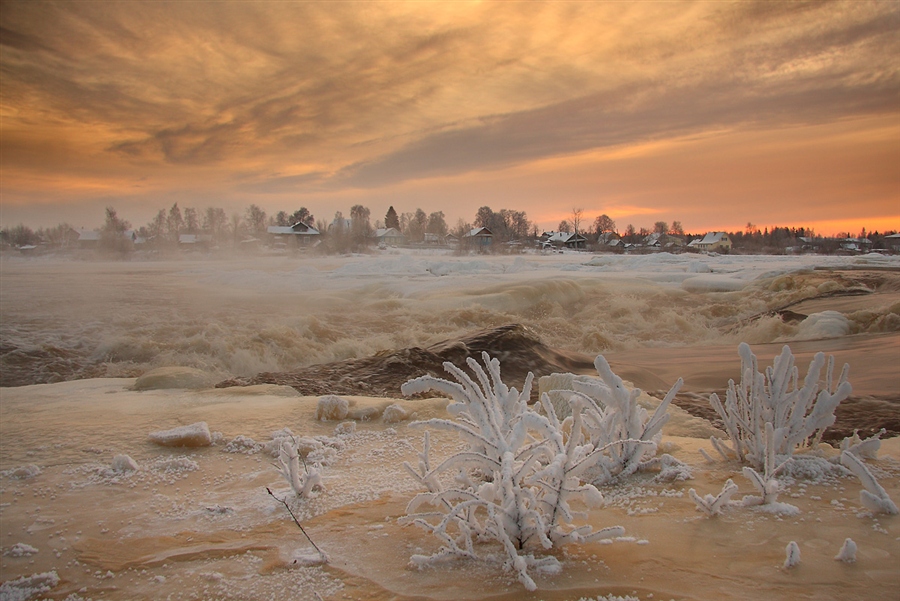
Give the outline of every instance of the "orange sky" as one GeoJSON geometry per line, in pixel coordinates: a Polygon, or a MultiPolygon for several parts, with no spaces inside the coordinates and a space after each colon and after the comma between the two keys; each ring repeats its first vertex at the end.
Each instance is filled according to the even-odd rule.
{"type": "Polygon", "coordinates": [[[821,234],[900,229],[900,6],[897,2],[774,3],[733,2],[67,2],[3,1],[0,17],[0,224],[100,226],[107,205],[137,226],[146,224],[160,208],[217,206],[240,214],[253,202],[272,214],[305,206],[320,220],[363,203],[378,220],[392,204],[398,212],[443,210],[451,227],[460,218],[471,222],[479,206],[523,210],[543,229],[553,228],[577,206],[588,222],[606,212],[621,230],[677,220],[690,232],[758,226],[813,226],[821,234]]]}

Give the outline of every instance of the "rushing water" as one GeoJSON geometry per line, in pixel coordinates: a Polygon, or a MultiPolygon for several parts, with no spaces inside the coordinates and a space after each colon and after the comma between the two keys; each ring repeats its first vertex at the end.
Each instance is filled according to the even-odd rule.
{"type": "Polygon", "coordinates": [[[643,347],[680,346],[712,341],[721,344],[743,341],[759,343],[900,329],[897,302],[872,311],[791,322],[769,312],[800,300],[836,291],[864,289],[866,282],[827,279],[816,267],[900,267],[897,257],[760,257],[677,255],[624,256],[572,254],[466,257],[398,252],[384,255],[341,257],[254,256],[231,260],[109,261],[5,257],[0,265],[0,341],[2,386],[12,386],[102,376],[134,376],[154,367],[176,365],[201,368],[222,377],[248,375],[373,354],[383,350],[428,344],[509,323],[523,323],[550,346],[589,354],[643,347]]]}

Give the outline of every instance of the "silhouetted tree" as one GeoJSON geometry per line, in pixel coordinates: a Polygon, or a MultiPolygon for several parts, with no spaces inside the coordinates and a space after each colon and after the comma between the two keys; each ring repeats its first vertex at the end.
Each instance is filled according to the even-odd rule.
{"type": "Polygon", "coordinates": [[[399,218],[393,206],[390,206],[386,214],[385,219],[385,228],[393,228],[399,231],[403,231],[401,229],[399,218]]]}
{"type": "Polygon", "coordinates": [[[126,254],[133,249],[133,240],[126,239],[125,232],[130,228],[130,224],[126,221],[119,218],[115,209],[107,206],[105,222],[100,234],[100,247],[105,251],[122,255],[126,254]]]}
{"type": "Polygon", "coordinates": [[[166,222],[166,227],[167,233],[171,240],[176,243],[178,242],[180,234],[184,226],[184,222],[181,211],[176,201],[169,210],[166,222]]]}
{"type": "Polygon", "coordinates": [[[312,226],[315,222],[314,216],[310,213],[306,207],[301,207],[291,215],[289,221],[291,222],[286,225],[293,225],[297,223],[303,223],[306,225],[312,226]]]}
{"type": "Polygon", "coordinates": [[[245,221],[252,234],[257,237],[264,235],[266,228],[266,212],[255,204],[251,204],[246,211],[245,221]]]}
{"type": "Polygon", "coordinates": [[[613,232],[617,229],[615,223],[607,214],[602,214],[595,219],[594,224],[594,230],[596,235],[598,236],[606,232],[613,232]]]}

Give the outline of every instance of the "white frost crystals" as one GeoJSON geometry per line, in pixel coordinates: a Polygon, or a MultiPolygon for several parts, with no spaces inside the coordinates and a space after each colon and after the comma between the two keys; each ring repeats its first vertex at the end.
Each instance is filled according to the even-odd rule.
{"type": "Polygon", "coordinates": [[[606,386],[587,387],[570,395],[571,415],[560,421],[547,394],[541,395],[542,414],[527,405],[534,375],[528,374],[521,393],[501,382],[499,361],[482,353],[485,369],[471,357],[466,361],[476,379],[447,361],[443,366],[458,382],[426,376],[407,381],[400,390],[406,395],[436,390],[454,398],[447,410],[457,420],[433,419],[411,424],[457,433],[470,446],[433,468],[429,459],[430,439],[428,431],[417,469],[405,464],[410,473],[429,491],[415,496],[407,507],[406,523],[413,523],[434,534],[444,545],[434,556],[413,555],[411,562],[419,566],[448,556],[477,559],[476,542],[492,540],[502,544],[506,565],[530,591],[537,587],[528,570],[559,572],[559,561],[553,556],[536,559],[527,547],[548,549],[568,543],[614,538],[625,533],[620,526],[594,531],[590,525],[575,526],[570,501],[577,499],[594,508],[604,500],[591,481],[604,481],[639,469],[646,451],[656,452],[653,440],[666,420],[665,410],[674,395],[675,387],[651,419],[634,402],[638,394],[629,393],[601,356],[594,362],[606,386]],[[456,472],[452,485],[445,487],[443,477],[456,472]],[[435,507],[433,511],[422,511],[425,504],[435,507]]]}
{"type": "Polygon", "coordinates": [[[797,446],[806,443],[815,435],[834,423],[834,411],[838,404],[850,395],[852,388],[847,379],[850,366],[845,364],[836,384],[833,380],[834,359],[821,353],[816,353],[801,387],[799,380],[799,372],[794,363],[794,357],[788,346],[784,346],[781,354],[775,358],[773,366],[767,367],[764,374],[758,371],[757,358],[746,343],[741,343],[738,350],[742,360],[740,385],[730,379],[724,406],[715,392],[710,397],[710,403],[721,418],[732,445],[728,449],[719,439],[711,438],[712,445],[727,459],[731,453],[742,463],[748,463],[757,469],[764,469],[766,446],[765,424],[772,424],[774,431],[774,453],[778,456],[791,456],[797,446]],[[824,388],[819,391],[822,368],[826,367],[824,388]]]}

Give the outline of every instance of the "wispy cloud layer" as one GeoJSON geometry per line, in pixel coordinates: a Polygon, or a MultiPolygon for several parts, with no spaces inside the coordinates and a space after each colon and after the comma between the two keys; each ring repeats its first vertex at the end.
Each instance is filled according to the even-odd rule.
{"type": "MultiPolygon", "coordinates": [[[[456,179],[461,186],[474,174],[521,168],[533,163],[605,149],[638,147],[657,141],[745,132],[776,132],[856,120],[879,129],[897,120],[900,102],[900,7],[890,2],[730,3],[379,3],[191,2],[115,3],[29,2],[5,1],[0,18],[4,205],[30,203],[41,191],[50,196],[82,182],[146,180],[156,193],[183,190],[250,203],[256,196],[307,195],[308,204],[332,195],[401,193],[411,182],[456,179]]],[[[899,177],[884,172],[878,194],[896,204],[899,177]]],[[[844,152],[837,142],[809,161],[844,152]]],[[[588,190],[557,201],[564,207],[580,201],[588,190]]],[[[640,203],[642,181],[634,181],[635,205],[640,203]]],[[[879,161],[898,157],[897,146],[879,161]]],[[[640,179],[652,184],[653,172],[640,179]]]]}

